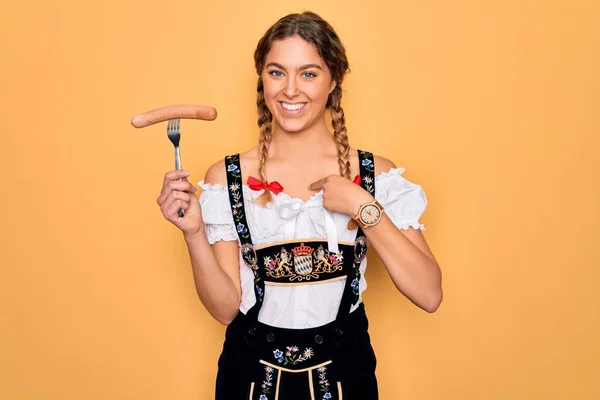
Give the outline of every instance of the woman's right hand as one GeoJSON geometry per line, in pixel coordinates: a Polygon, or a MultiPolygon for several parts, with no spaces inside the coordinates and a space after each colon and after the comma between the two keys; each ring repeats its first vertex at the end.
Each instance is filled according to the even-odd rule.
{"type": "Polygon", "coordinates": [[[197,190],[187,179],[189,172],[182,170],[174,170],[165,174],[162,188],[159,196],[157,202],[165,219],[166,219],[182,230],[185,235],[195,235],[205,228],[202,218],[200,205],[198,199],[195,194],[197,190]],[[178,212],[180,208],[184,210],[184,217],[179,217],[178,212]]]}

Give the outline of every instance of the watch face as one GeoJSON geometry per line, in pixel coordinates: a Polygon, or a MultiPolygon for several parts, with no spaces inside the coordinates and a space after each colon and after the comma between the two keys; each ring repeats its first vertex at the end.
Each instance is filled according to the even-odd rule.
{"type": "Polygon", "coordinates": [[[361,210],[360,217],[365,224],[374,224],[379,220],[381,216],[381,212],[378,207],[373,204],[368,204],[370,205],[367,205],[361,210]]]}

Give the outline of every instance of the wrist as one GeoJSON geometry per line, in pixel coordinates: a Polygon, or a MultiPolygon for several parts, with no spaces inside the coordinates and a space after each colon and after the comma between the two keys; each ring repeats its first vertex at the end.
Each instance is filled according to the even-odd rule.
{"type": "Polygon", "coordinates": [[[365,191],[360,195],[352,198],[350,202],[349,207],[347,211],[347,215],[348,215],[353,219],[355,218],[361,206],[366,203],[373,201],[374,197],[369,194],[369,193],[365,191]]]}
{"type": "Polygon", "coordinates": [[[195,242],[199,240],[202,240],[206,238],[206,234],[203,224],[197,231],[193,232],[183,232],[183,234],[185,241],[189,243],[191,242],[195,242]]]}

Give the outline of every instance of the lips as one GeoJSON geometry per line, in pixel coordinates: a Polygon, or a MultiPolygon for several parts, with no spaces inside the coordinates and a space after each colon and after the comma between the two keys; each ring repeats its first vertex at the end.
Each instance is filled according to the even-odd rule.
{"type": "Polygon", "coordinates": [[[307,103],[296,103],[280,102],[281,106],[287,111],[297,111],[303,108],[304,108],[307,103]]]}
{"type": "Polygon", "coordinates": [[[304,102],[293,103],[280,101],[278,102],[281,113],[285,116],[292,117],[297,116],[303,113],[303,111],[308,103],[304,102]]]}

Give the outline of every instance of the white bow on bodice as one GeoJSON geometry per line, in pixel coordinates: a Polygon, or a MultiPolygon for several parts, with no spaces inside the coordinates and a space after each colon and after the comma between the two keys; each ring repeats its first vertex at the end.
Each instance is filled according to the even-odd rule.
{"type": "MultiPolygon", "coordinates": [[[[280,217],[285,220],[284,231],[284,236],[285,240],[290,240],[294,239],[297,216],[307,208],[306,202],[305,202],[300,199],[295,198],[291,199],[281,200],[278,205],[278,212],[280,217]]],[[[329,251],[333,253],[339,253],[337,233],[333,213],[323,208],[329,251]]]]}
{"type": "Polygon", "coordinates": [[[283,200],[279,202],[278,206],[278,210],[280,217],[287,220],[288,219],[296,217],[300,213],[306,209],[306,203],[299,199],[290,199],[288,200],[283,200]]]}

